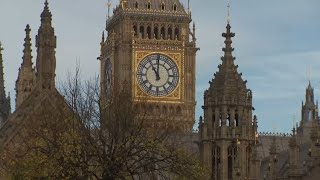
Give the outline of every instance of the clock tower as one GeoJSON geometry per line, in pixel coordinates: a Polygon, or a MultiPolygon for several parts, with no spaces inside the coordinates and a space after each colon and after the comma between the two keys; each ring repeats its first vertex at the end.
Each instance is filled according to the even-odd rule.
{"type": "Polygon", "coordinates": [[[111,17],[108,16],[106,24],[107,37],[102,36],[100,62],[101,60],[101,86],[102,96],[107,102],[111,102],[113,98],[119,91],[126,90],[129,94],[136,107],[139,112],[144,112],[149,124],[155,128],[168,128],[180,131],[187,132],[192,130],[195,120],[195,63],[197,48],[196,49],[195,26],[190,30],[191,16],[190,9],[185,10],[180,0],[136,0],[130,1],[120,0],[120,4],[115,7],[111,17]]]}

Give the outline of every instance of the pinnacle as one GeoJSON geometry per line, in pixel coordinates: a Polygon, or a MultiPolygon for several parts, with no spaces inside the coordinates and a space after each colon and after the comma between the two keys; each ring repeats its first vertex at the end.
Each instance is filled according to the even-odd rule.
{"type": "Polygon", "coordinates": [[[31,30],[29,24],[27,24],[26,27],[25,32],[26,30],[26,36],[24,40],[25,41],[24,46],[23,54],[24,52],[23,59],[23,63],[21,64],[26,65],[32,66],[32,58],[31,51],[32,53],[31,46],[31,41],[30,34],[31,30]]]}
{"type": "Polygon", "coordinates": [[[1,40],[0,42],[0,55],[3,49],[4,50],[2,46],[1,40]]]}
{"type": "Polygon", "coordinates": [[[45,17],[49,18],[50,22],[51,20],[52,15],[49,9],[48,3],[49,4],[47,0],[46,0],[44,4],[45,6],[43,11],[41,15],[41,21],[43,21],[47,18],[45,17]]]}

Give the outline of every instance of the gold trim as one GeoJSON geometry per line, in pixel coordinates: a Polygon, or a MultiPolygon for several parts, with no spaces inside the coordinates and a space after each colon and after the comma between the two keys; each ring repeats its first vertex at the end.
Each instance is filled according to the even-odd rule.
{"type": "Polygon", "coordinates": [[[147,98],[149,103],[150,102],[159,102],[160,99],[161,101],[162,102],[169,102],[174,103],[171,101],[175,101],[176,104],[178,100],[179,101],[183,101],[184,95],[184,78],[185,80],[184,73],[184,54],[183,52],[161,51],[134,51],[133,54],[133,63],[132,70],[133,74],[132,79],[132,85],[134,98],[135,100],[143,98],[147,98]],[[161,97],[158,97],[150,95],[144,92],[139,85],[136,77],[138,64],[146,57],[150,55],[156,53],[161,54],[169,57],[176,63],[179,73],[179,79],[178,84],[174,91],[172,91],[169,95],[161,97]]]}

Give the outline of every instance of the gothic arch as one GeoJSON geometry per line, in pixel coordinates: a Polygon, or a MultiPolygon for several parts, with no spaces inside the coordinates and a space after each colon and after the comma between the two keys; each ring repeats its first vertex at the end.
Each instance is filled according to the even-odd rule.
{"type": "Polygon", "coordinates": [[[172,27],[169,27],[168,30],[168,39],[174,40],[173,39],[172,34],[173,32],[172,27]]]}
{"type": "Polygon", "coordinates": [[[235,164],[235,163],[237,156],[237,147],[233,146],[235,145],[230,145],[228,148],[228,179],[231,179],[229,180],[233,179],[233,172],[235,164]]]}
{"type": "Polygon", "coordinates": [[[215,146],[212,150],[212,166],[213,170],[212,175],[213,175],[213,179],[220,179],[220,175],[221,171],[220,172],[221,166],[221,150],[219,146],[215,146]]]}
{"type": "Polygon", "coordinates": [[[147,4],[147,9],[150,10],[151,8],[151,4],[150,0],[147,4]]]}
{"type": "Polygon", "coordinates": [[[134,36],[137,37],[138,35],[138,29],[136,25],[133,26],[134,36]]]}
{"type": "Polygon", "coordinates": [[[163,1],[161,4],[161,10],[163,10],[164,12],[165,8],[165,3],[163,1]]]}
{"type": "Polygon", "coordinates": [[[151,27],[149,25],[147,28],[147,38],[150,39],[151,39],[152,34],[151,33],[151,27]]]}
{"type": "Polygon", "coordinates": [[[177,11],[177,4],[173,4],[173,11],[177,11]]]}
{"type": "Polygon", "coordinates": [[[140,35],[138,35],[142,38],[145,38],[145,35],[144,26],[140,26],[139,33],[140,31],[140,35]]]}
{"type": "Polygon", "coordinates": [[[160,38],[163,39],[165,39],[165,28],[163,27],[161,27],[161,34],[160,38]]]}
{"type": "Polygon", "coordinates": [[[177,26],[175,29],[175,33],[174,37],[176,40],[180,40],[179,35],[179,28],[177,26]]]}
{"type": "Polygon", "coordinates": [[[159,29],[156,25],[154,28],[154,37],[157,39],[159,39],[159,29]]]}

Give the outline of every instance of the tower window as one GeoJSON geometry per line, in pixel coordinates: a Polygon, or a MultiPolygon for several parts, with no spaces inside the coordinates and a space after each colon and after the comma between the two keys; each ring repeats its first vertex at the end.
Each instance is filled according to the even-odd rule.
{"type": "Polygon", "coordinates": [[[161,39],[165,39],[165,28],[163,26],[161,29],[161,39]]]}
{"type": "Polygon", "coordinates": [[[148,10],[152,9],[151,8],[151,2],[148,2],[147,7],[148,10]]]}
{"type": "Polygon", "coordinates": [[[155,27],[154,30],[154,37],[157,39],[159,39],[158,33],[159,33],[158,27],[155,27]]]}
{"type": "Polygon", "coordinates": [[[135,3],[135,8],[138,8],[139,6],[138,2],[135,3]]]}
{"type": "Polygon", "coordinates": [[[237,112],[235,115],[235,120],[234,124],[236,127],[239,126],[239,116],[237,112]]]}
{"type": "Polygon", "coordinates": [[[165,10],[165,4],[163,2],[161,5],[161,10],[165,10]]]}
{"type": "Polygon", "coordinates": [[[140,37],[143,38],[144,38],[144,26],[140,26],[140,37]]]}
{"type": "Polygon", "coordinates": [[[231,116],[230,118],[230,113],[228,113],[227,116],[227,126],[229,126],[230,128],[231,124],[231,120],[230,122],[231,116]]]}
{"type": "Polygon", "coordinates": [[[177,11],[177,5],[175,3],[173,6],[173,10],[176,11],[177,11]]]}
{"type": "Polygon", "coordinates": [[[151,27],[148,26],[147,29],[147,35],[148,39],[151,39],[151,27]]]}
{"type": "Polygon", "coordinates": [[[138,37],[136,36],[138,36],[137,27],[138,26],[133,26],[134,34],[134,36],[138,37]]]}
{"type": "Polygon", "coordinates": [[[172,33],[173,32],[171,27],[169,27],[168,30],[168,35],[169,39],[173,40],[172,33]]]}
{"type": "Polygon", "coordinates": [[[179,40],[179,28],[175,28],[175,39],[178,40],[179,40]]]}

